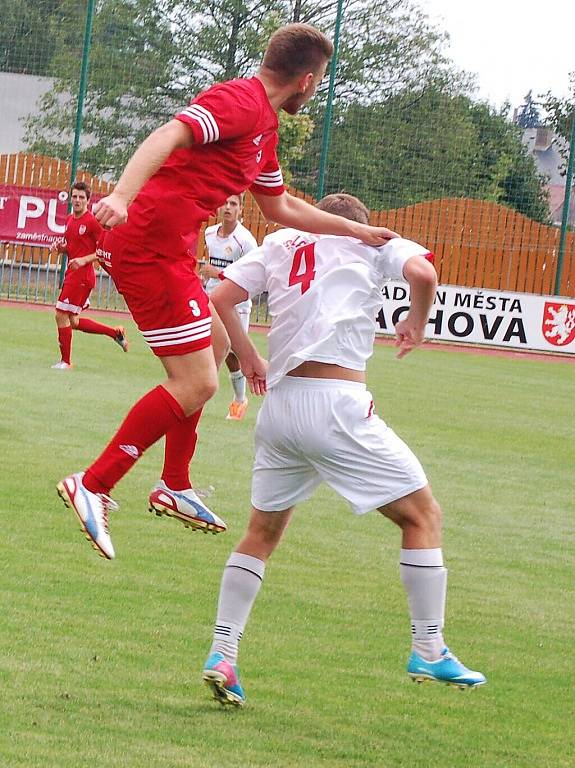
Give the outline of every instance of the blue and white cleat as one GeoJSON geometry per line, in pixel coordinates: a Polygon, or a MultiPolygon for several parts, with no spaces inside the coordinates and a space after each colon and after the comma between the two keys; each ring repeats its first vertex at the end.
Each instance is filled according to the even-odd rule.
{"type": "Polygon", "coordinates": [[[82,480],[84,472],[74,474],[65,478],[57,484],[57,491],[66,506],[72,509],[76,514],[87,539],[101,556],[110,560],[115,557],[115,553],[108,529],[108,511],[118,511],[118,504],[105,494],[101,493],[94,494],[84,487],[82,480]]]}
{"type": "Polygon", "coordinates": [[[186,527],[190,527],[194,530],[202,530],[206,533],[210,532],[216,534],[227,530],[226,523],[209,510],[192,488],[181,491],[174,491],[168,488],[161,479],[152,490],[149,497],[149,511],[159,516],[165,515],[180,520],[186,527]]]}
{"type": "Polygon", "coordinates": [[[454,686],[463,689],[471,689],[486,683],[486,678],[482,673],[467,669],[446,646],[442,651],[440,659],[431,662],[424,659],[416,653],[412,652],[409,659],[407,669],[408,674],[414,682],[422,683],[428,680],[454,686]]]}
{"type": "Polygon", "coordinates": [[[203,680],[211,690],[213,698],[223,706],[229,705],[237,707],[242,707],[245,703],[245,695],[239,681],[238,672],[238,668],[226,661],[222,653],[216,652],[210,655],[206,662],[203,672],[203,680]]]}

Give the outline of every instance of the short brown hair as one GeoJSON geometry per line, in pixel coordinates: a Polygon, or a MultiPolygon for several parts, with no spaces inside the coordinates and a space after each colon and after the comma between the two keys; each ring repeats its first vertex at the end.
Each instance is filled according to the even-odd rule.
{"type": "Polygon", "coordinates": [[[85,191],[86,197],[88,201],[91,195],[91,191],[89,186],[85,182],[81,181],[77,181],[72,185],[71,190],[85,191]]]}
{"type": "Polygon", "coordinates": [[[342,193],[334,193],[326,196],[316,203],[316,207],[321,210],[350,219],[350,220],[365,224],[369,223],[369,210],[358,198],[348,194],[342,193]]]}
{"type": "Polygon", "coordinates": [[[333,53],[333,44],[320,30],[308,24],[300,23],[293,23],[279,28],[270,38],[263,58],[262,67],[271,71],[283,83],[287,82],[302,74],[310,72],[316,73],[324,63],[330,59],[333,53]]]}

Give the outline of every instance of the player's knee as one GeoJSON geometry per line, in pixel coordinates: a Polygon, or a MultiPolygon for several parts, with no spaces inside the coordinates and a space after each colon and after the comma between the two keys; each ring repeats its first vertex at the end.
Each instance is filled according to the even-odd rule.
{"type": "Polygon", "coordinates": [[[68,313],[63,312],[57,308],[55,311],[55,318],[57,326],[60,328],[68,326],[70,322],[68,313]]]}
{"type": "Polygon", "coordinates": [[[442,510],[436,499],[432,497],[423,504],[417,509],[417,521],[421,527],[424,527],[430,530],[440,530],[442,525],[442,510]]]}
{"type": "Polygon", "coordinates": [[[190,412],[194,412],[197,408],[198,400],[203,405],[215,395],[218,389],[218,379],[216,371],[207,374],[194,382],[194,387],[189,390],[189,394],[184,405],[184,411],[188,410],[188,400],[190,412]]]}

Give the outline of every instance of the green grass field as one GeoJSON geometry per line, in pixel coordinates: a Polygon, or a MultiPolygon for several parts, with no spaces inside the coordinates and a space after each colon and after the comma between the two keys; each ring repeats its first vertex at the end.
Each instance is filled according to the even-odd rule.
{"type": "Polygon", "coordinates": [[[252,400],[245,423],[224,421],[231,390],[224,375],[219,393],[205,410],[194,474],[196,486],[216,486],[210,504],[229,524],[229,533],[216,537],[192,533],[174,521],[155,518],[147,512],[147,496],[161,465],[161,445],[154,446],[113,492],[122,509],[110,519],[117,560],[102,561],[83,538],[73,515],[62,506],[53,486],[64,474],[84,468],[101,450],[135,399],[161,380],[160,367],[128,322],[133,347],[126,356],[107,338],[75,334],[72,372],[51,371],[57,352],[52,313],[0,307],[0,536],[0,768],[213,768],[224,765],[242,768],[404,768],[560,768],[574,765],[573,690],[573,582],[575,429],[573,403],[575,365],[421,349],[399,362],[390,347],[377,347],[368,376],[379,411],[421,458],[445,514],[445,556],[450,570],[446,638],[463,662],[486,673],[489,685],[475,692],[411,683],[404,672],[409,648],[409,621],[398,573],[399,530],[376,513],[357,519],[330,490],[323,489],[297,511],[284,543],[274,556],[244,637],[240,662],[249,705],[242,711],[220,710],[201,683],[201,669],[210,644],[221,570],[247,519],[256,402],[252,400]]]}

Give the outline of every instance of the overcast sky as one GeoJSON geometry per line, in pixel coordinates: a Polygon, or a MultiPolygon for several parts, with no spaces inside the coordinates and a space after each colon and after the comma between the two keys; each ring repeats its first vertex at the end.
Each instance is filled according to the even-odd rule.
{"type": "Polygon", "coordinates": [[[438,25],[449,33],[451,40],[448,52],[452,60],[463,69],[477,73],[479,88],[478,95],[497,105],[509,99],[514,107],[521,104],[526,93],[531,89],[534,95],[551,90],[556,96],[568,95],[568,73],[575,71],[575,47],[573,43],[575,31],[575,2],[571,0],[483,0],[419,0],[419,4],[438,25]]]}

